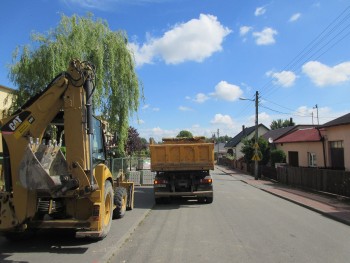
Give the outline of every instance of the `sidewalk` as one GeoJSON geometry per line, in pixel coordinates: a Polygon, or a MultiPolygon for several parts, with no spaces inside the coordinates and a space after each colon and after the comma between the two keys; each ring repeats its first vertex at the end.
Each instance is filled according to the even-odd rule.
{"type": "Polygon", "coordinates": [[[284,185],[265,179],[255,180],[254,177],[246,174],[244,174],[240,171],[233,169],[220,165],[216,165],[216,168],[227,174],[236,178],[252,186],[274,195],[292,202],[319,213],[325,216],[348,225],[350,226],[350,200],[343,200],[334,196],[324,194],[320,193],[314,193],[304,191],[296,188],[292,188],[288,186],[284,185]]]}

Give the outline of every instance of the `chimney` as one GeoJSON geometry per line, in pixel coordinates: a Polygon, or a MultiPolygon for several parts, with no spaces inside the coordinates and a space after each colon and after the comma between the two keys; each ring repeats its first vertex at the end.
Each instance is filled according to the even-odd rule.
{"type": "Polygon", "coordinates": [[[290,121],[289,126],[292,126],[293,120],[292,116],[291,118],[290,116],[290,121]]]}
{"type": "Polygon", "coordinates": [[[242,132],[244,136],[245,134],[245,125],[242,125],[242,132]]]}

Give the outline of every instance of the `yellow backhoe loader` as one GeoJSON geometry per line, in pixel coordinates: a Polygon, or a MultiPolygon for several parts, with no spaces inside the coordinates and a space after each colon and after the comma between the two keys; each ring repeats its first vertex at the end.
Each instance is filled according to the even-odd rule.
{"type": "Polygon", "coordinates": [[[72,59],[67,71],[60,74],[42,91],[30,99],[16,112],[11,116],[0,121],[3,143],[3,175],[5,183],[3,189],[0,189],[0,232],[10,239],[17,239],[39,229],[51,228],[74,229],[77,237],[90,237],[96,239],[103,239],[110,230],[112,219],[123,217],[126,210],[133,208],[134,198],[134,184],[125,180],[122,173],[110,170],[113,160],[106,157],[105,140],[101,122],[92,115],[92,95],[94,88],[95,69],[91,63],[72,59]],[[65,154],[60,150],[65,148],[65,154]]]}

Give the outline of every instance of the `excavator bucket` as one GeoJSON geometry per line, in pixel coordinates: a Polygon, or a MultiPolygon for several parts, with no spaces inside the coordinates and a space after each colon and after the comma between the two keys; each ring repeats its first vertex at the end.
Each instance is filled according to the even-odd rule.
{"type": "Polygon", "coordinates": [[[50,192],[60,188],[62,185],[61,176],[68,175],[68,167],[66,161],[62,152],[61,151],[59,146],[47,145],[40,145],[36,147],[29,144],[25,150],[24,156],[20,163],[19,173],[19,177],[21,185],[25,188],[31,190],[41,190],[50,192]]]}

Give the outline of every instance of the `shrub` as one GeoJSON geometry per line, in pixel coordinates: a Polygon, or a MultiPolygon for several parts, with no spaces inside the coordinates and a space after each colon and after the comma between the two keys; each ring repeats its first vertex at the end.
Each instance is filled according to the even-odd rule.
{"type": "Polygon", "coordinates": [[[271,151],[270,156],[271,166],[275,167],[275,163],[282,163],[286,161],[286,155],[282,150],[276,149],[271,151]]]}

